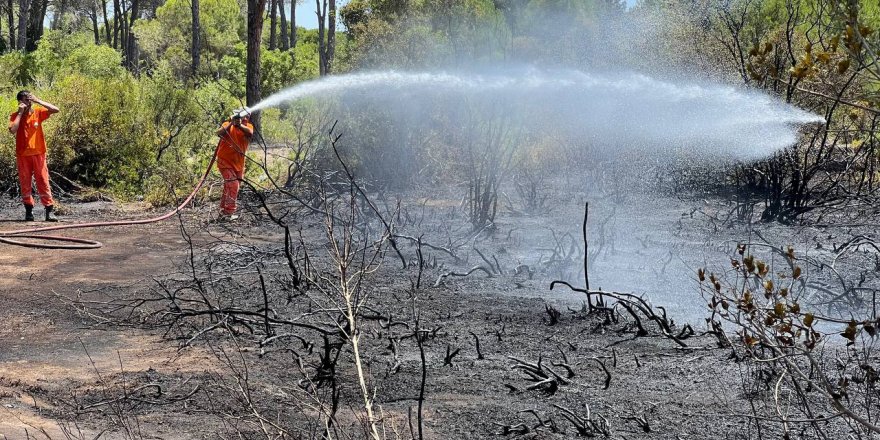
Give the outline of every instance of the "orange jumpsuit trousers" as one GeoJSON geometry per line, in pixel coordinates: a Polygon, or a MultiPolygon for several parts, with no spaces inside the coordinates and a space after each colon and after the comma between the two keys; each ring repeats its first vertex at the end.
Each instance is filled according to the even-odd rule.
{"type": "Polygon", "coordinates": [[[220,202],[220,208],[223,213],[227,215],[231,215],[235,212],[237,196],[240,188],[240,181],[243,177],[243,170],[239,171],[232,168],[218,168],[224,180],[223,193],[220,202]]]}
{"type": "Polygon", "coordinates": [[[49,183],[49,177],[45,154],[35,154],[37,155],[17,156],[17,163],[22,200],[25,205],[34,206],[34,199],[32,193],[32,179],[36,181],[36,185],[41,204],[44,206],[50,206],[54,204],[49,183]]]}

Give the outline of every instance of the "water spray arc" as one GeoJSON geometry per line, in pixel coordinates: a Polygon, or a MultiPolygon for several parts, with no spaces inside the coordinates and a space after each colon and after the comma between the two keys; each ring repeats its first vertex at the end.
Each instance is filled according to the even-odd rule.
{"type": "Polygon", "coordinates": [[[253,107],[255,112],[305,98],[338,96],[342,104],[359,100],[390,106],[415,102],[430,104],[439,98],[464,103],[471,99],[502,102],[505,111],[521,114],[524,121],[536,120],[535,114],[554,121],[558,126],[589,143],[610,149],[649,153],[666,150],[686,150],[697,155],[747,160],[762,159],[797,142],[799,126],[824,122],[822,117],[799,109],[758,91],[723,85],[683,80],[679,82],[661,80],[637,73],[594,73],[568,69],[546,70],[527,67],[472,73],[379,71],[339,75],[299,84],[272,95],[253,107]]]}

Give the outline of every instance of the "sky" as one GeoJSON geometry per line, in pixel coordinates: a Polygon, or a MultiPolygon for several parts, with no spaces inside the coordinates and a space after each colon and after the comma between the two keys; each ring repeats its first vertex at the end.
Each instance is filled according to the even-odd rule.
{"type": "MultiPolygon", "coordinates": [[[[296,14],[297,26],[301,26],[309,29],[313,29],[317,28],[316,5],[315,0],[302,0],[302,4],[297,6],[296,14]]],[[[337,0],[337,8],[340,8],[348,2],[348,0],[337,0]]],[[[338,25],[339,28],[344,29],[344,26],[338,25]]]]}

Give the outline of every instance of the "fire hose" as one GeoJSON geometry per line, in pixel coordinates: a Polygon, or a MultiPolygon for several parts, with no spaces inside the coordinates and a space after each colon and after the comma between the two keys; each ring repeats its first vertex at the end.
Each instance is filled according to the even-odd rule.
{"type": "Polygon", "coordinates": [[[32,248],[53,249],[95,249],[100,248],[104,245],[99,241],[56,235],[43,235],[39,233],[62,230],[94,228],[116,226],[141,225],[159,222],[167,219],[176,214],[189,204],[204,184],[216,159],[216,149],[204,173],[190,194],[177,207],[161,216],[143,219],[68,224],[9,231],[0,231],[0,243],[32,248]],[[48,241],[45,243],[20,241],[16,239],[26,239],[48,241]]]}

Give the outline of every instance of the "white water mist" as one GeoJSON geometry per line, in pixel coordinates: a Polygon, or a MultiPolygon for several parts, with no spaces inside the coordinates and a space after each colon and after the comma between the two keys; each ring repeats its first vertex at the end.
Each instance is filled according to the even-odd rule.
{"type": "Polygon", "coordinates": [[[763,158],[796,142],[798,128],[805,124],[822,122],[823,118],[784,103],[761,92],[716,84],[664,81],[634,73],[602,74],[571,70],[544,70],[529,68],[485,73],[472,73],[379,71],[333,76],[300,84],[274,94],[252,108],[257,111],[309,97],[338,96],[344,105],[347,99],[372,100],[392,105],[413,100],[427,102],[441,96],[448,102],[449,98],[503,100],[507,112],[525,114],[530,120],[539,120],[551,130],[562,130],[579,137],[589,144],[619,151],[655,152],[662,151],[685,151],[692,155],[750,160],[763,158]]]}

